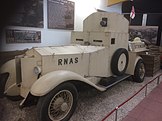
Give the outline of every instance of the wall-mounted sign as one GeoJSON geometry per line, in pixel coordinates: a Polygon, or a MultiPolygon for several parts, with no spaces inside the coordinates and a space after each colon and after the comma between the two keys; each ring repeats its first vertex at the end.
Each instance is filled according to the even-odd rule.
{"type": "Polygon", "coordinates": [[[107,1],[107,6],[109,6],[120,3],[125,1],[129,1],[127,0],[107,0],[108,2],[107,1]]]}
{"type": "Polygon", "coordinates": [[[37,31],[25,30],[18,30],[6,29],[6,43],[41,43],[41,31],[37,31]]]}
{"type": "Polygon", "coordinates": [[[8,25],[13,26],[17,26],[34,27],[38,27],[42,28],[43,26],[43,0],[24,0],[18,7],[11,17],[8,22],[8,25]]]}
{"type": "Polygon", "coordinates": [[[66,0],[49,0],[47,1],[48,7],[48,28],[53,29],[62,29],[73,30],[74,28],[74,2],[73,2],[66,0]]]}

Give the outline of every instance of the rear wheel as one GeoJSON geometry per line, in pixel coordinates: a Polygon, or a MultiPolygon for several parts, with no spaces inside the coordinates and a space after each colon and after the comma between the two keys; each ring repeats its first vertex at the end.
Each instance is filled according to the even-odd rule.
{"type": "Polygon", "coordinates": [[[78,94],[76,89],[74,85],[70,83],[65,83],[58,86],[46,95],[40,98],[38,102],[37,109],[38,107],[38,112],[39,120],[42,121],[68,121],[72,115],[76,107],[77,102],[78,98],[78,94]]]}
{"type": "Polygon", "coordinates": [[[144,63],[142,59],[139,59],[136,65],[134,73],[133,78],[134,81],[140,83],[144,81],[145,73],[145,68],[144,63]]]}

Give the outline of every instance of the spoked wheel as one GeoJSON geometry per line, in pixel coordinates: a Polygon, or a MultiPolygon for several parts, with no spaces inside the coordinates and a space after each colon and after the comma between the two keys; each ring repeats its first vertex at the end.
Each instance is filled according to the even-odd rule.
{"type": "Polygon", "coordinates": [[[145,73],[145,68],[144,63],[142,59],[139,59],[136,65],[133,78],[134,81],[140,83],[144,81],[145,73]]]}
{"type": "Polygon", "coordinates": [[[38,104],[38,112],[39,120],[42,121],[68,121],[73,113],[76,107],[78,96],[77,90],[76,89],[74,85],[70,83],[64,83],[57,87],[49,93],[46,95],[40,98],[38,104]]]}
{"type": "Polygon", "coordinates": [[[70,111],[72,107],[73,102],[73,98],[72,93],[67,90],[63,90],[59,92],[53,97],[53,98],[50,103],[48,109],[48,114],[51,120],[61,120],[65,118],[66,116],[70,111]]]}

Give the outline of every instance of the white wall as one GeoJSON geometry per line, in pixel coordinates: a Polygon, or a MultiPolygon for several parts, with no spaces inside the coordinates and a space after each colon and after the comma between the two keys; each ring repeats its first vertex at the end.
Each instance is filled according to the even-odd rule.
{"type": "MultiPolygon", "coordinates": [[[[44,46],[50,46],[65,45],[70,44],[70,40],[71,32],[70,30],[62,30],[52,29],[48,29],[47,24],[47,0],[44,0],[44,22],[44,28],[40,28],[24,27],[14,27],[16,26],[6,27],[8,28],[22,30],[37,30],[41,31],[41,43],[26,43],[22,44],[18,43],[14,44],[6,44],[5,39],[5,32],[2,33],[1,40],[0,49],[1,51],[20,50],[33,47],[44,46]]],[[[81,31],[82,31],[83,25],[83,20],[89,15],[94,12],[96,12],[96,9],[104,10],[105,11],[116,12],[121,13],[121,4],[116,5],[109,7],[106,6],[106,4],[107,0],[70,0],[75,2],[75,17],[74,30],[81,31]]]]}

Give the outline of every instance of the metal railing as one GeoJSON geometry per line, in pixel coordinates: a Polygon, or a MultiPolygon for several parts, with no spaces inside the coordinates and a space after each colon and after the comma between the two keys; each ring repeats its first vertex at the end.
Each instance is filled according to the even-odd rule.
{"type": "Polygon", "coordinates": [[[145,89],[145,98],[147,96],[148,90],[148,85],[157,79],[157,85],[161,84],[160,83],[160,78],[162,75],[162,74],[159,74],[159,75],[155,77],[155,78],[151,80],[147,83],[141,88],[133,95],[125,101],[115,108],[102,119],[101,121],[105,121],[105,120],[109,118],[107,117],[110,117],[115,111],[115,117],[114,121],[117,121],[118,119],[118,109],[122,107],[122,106],[128,102],[138,94],[144,89],[145,89]]]}

